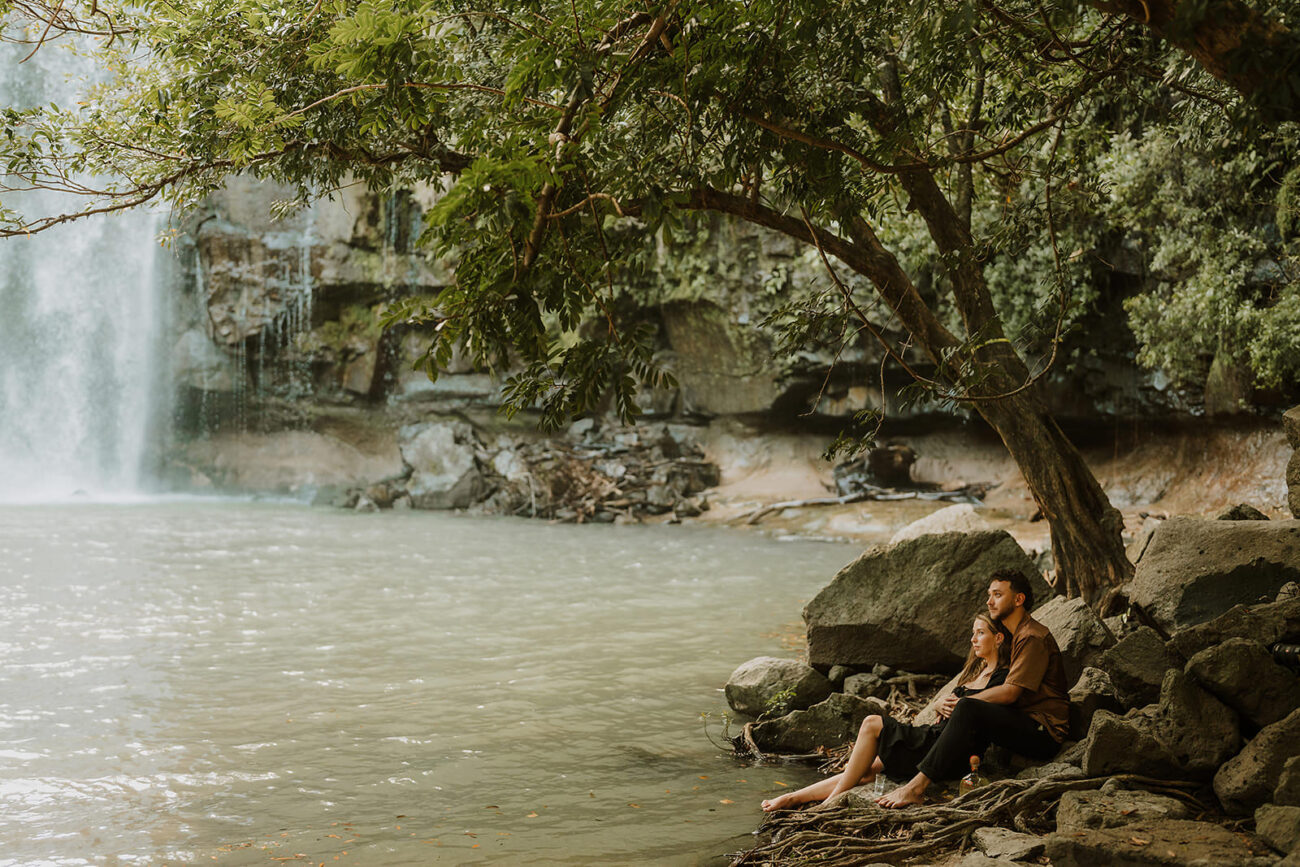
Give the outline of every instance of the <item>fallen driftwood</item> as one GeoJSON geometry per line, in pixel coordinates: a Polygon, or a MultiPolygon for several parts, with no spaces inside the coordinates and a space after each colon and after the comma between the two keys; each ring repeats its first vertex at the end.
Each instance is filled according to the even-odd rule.
{"type": "Polygon", "coordinates": [[[952,490],[913,490],[905,491],[868,485],[865,489],[838,496],[819,497],[786,501],[766,505],[742,514],[733,519],[751,525],[756,524],[764,517],[772,512],[786,509],[816,506],[842,505],[862,501],[893,501],[910,499],[978,503],[984,498],[991,485],[975,484],[952,490]]]}

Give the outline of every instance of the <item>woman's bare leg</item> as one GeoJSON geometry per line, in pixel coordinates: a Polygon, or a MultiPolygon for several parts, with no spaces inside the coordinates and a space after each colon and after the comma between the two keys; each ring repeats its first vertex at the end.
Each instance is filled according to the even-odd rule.
{"type": "Polygon", "coordinates": [[[879,770],[878,748],[879,738],[883,728],[882,718],[877,715],[870,715],[863,722],[848,761],[835,787],[826,799],[831,799],[862,783],[872,781],[879,770]]]}
{"type": "Polygon", "coordinates": [[[842,774],[837,774],[831,777],[818,781],[794,792],[787,793],[762,802],[762,809],[766,812],[791,808],[802,804],[822,801],[827,798],[834,789],[842,774]]]}
{"type": "Polygon", "coordinates": [[[880,716],[873,715],[864,720],[844,771],[831,777],[814,783],[801,789],[762,802],[763,810],[769,812],[782,809],[788,809],[802,804],[827,800],[865,782],[871,781],[884,768],[877,755],[878,739],[883,726],[880,716]]]}

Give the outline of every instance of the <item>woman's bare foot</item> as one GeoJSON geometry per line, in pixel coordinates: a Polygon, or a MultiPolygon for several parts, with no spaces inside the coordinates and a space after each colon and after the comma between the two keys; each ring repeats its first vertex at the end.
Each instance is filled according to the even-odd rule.
{"type": "Polygon", "coordinates": [[[875,779],[875,775],[874,774],[862,778],[854,785],[844,789],[840,790],[838,785],[821,803],[818,808],[831,808],[841,803],[847,794],[855,788],[873,783],[875,779]]]}
{"type": "Polygon", "coordinates": [[[876,803],[882,807],[891,809],[904,807],[912,805],[919,805],[923,803],[923,789],[918,790],[914,783],[909,783],[897,788],[877,799],[876,803]]]}
{"type": "Polygon", "coordinates": [[[795,798],[796,793],[787,793],[771,799],[764,800],[761,805],[764,812],[772,812],[785,809],[789,809],[799,805],[802,802],[795,798]]]}

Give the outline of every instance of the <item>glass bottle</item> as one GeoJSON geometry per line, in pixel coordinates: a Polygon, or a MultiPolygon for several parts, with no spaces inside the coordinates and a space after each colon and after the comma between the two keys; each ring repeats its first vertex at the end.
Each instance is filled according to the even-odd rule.
{"type": "Polygon", "coordinates": [[[980,757],[977,755],[972,755],[969,760],[970,764],[971,772],[960,780],[959,787],[960,793],[963,794],[987,783],[987,779],[979,774],[980,762],[980,757]]]}

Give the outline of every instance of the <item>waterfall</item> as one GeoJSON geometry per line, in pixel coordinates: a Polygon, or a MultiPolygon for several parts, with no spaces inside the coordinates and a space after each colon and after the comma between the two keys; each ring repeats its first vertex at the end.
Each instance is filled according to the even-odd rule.
{"type": "MultiPolygon", "coordinates": [[[[0,502],[56,500],[83,493],[99,499],[130,497],[140,492],[156,414],[155,400],[161,375],[160,339],[163,304],[160,297],[158,213],[140,211],[82,219],[29,237],[0,239],[0,502]]],[[[22,107],[45,103],[75,104],[78,86],[93,67],[60,44],[47,45],[19,66],[25,46],[0,45],[0,104],[22,107]]],[[[4,203],[29,216],[80,208],[82,203],[64,194],[37,191],[6,195],[4,203]]]]}

